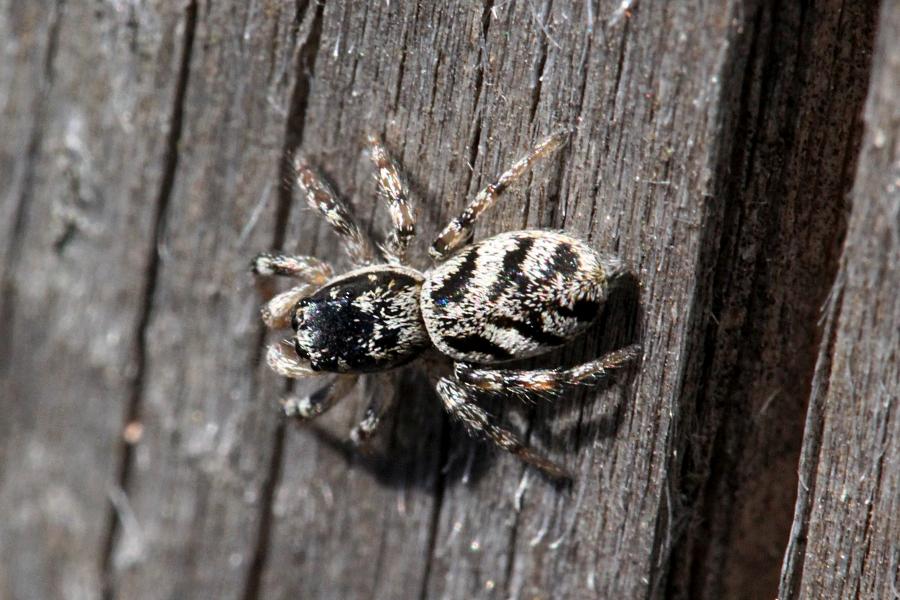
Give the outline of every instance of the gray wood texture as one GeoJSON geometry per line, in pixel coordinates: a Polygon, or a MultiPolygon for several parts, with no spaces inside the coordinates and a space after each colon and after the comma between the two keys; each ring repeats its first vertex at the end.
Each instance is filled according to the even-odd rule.
{"type": "MultiPolygon", "coordinates": [[[[886,514],[896,514],[896,416],[870,378],[870,413],[856,414],[858,394],[825,382],[839,362],[867,374],[873,352],[896,383],[896,313],[871,312],[896,306],[896,242],[875,247],[884,270],[869,270],[862,235],[897,215],[891,203],[855,204],[848,233],[846,196],[856,173],[855,197],[875,198],[896,149],[896,13],[888,11],[873,84],[889,95],[869,103],[870,122],[884,122],[881,147],[872,131],[856,169],[878,11],[875,3],[659,2],[472,2],[158,1],[146,3],[0,0],[0,182],[0,515],[0,598],[421,598],[774,597],[793,516],[801,447],[803,473],[879,465],[867,483],[886,514]],[[255,285],[246,266],[256,252],[273,247],[335,259],[340,251],[332,233],[290,196],[285,156],[302,151],[325,172],[365,225],[377,233],[386,223],[362,149],[365,132],[379,132],[407,175],[418,211],[420,240],[412,256],[426,267],[425,247],[438,229],[476,192],[541,137],[562,125],[577,129],[571,144],[490,212],[476,236],[525,227],[564,229],[623,259],[633,274],[591,333],[546,360],[571,364],[637,339],[646,348],[642,362],[612,385],[533,406],[488,403],[536,446],[577,473],[572,486],[561,486],[466,436],[444,417],[423,373],[409,368],[396,388],[396,408],[369,455],[349,452],[342,441],[361,413],[361,388],[311,428],[284,424],[276,400],[287,388],[260,360],[267,336],[257,311],[269,285],[255,285]],[[837,276],[845,287],[825,330],[819,317],[837,276]],[[871,445],[849,449],[839,432],[859,432],[871,445]],[[810,420],[827,417],[836,427],[811,429],[810,420]]],[[[810,534],[801,586],[809,597],[829,588],[826,554],[836,526],[864,517],[868,487],[852,488],[860,504],[839,504],[838,487],[826,478],[802,497],[788,556],[810,534]]],[[[847,572],[861,590],[890,589],[890,522],[846,538],[871,540],[872,557],[847,572]]],[[[800,590],[800,572],[786,566],[781,593],[800,590]]]]}

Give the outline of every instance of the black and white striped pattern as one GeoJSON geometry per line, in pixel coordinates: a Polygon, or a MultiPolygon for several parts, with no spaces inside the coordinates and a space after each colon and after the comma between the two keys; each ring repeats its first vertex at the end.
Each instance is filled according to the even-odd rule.
{"type": "Polygon", "coordinates": [[[369,264],[374,258],[374,246],[368,236],[362,232],[353,219],[348,208],[327,182],[300,156],[295,159],[294,163],[297,184],[304,196],[309,207],[319,212],[336,232],[344,240],[344,247],[354,264],[359,265],[369,264]]]}
{"type": "Polygon", "coordinates": [[[475,363],[488,364],[538,355],[564,343],[588,327],[596,318],[606,298],[608,280],[618,272],[617,262],[604,259],[583,243],[564,234],[545,231],[520,231],[501,234],[465,248],[428,274],[421,295],[422,314],[431,340],[440,351],[458,360],[475,363]]]}
{"type": "Polygon", "coordinates": [[[392,226],[381,249],[386,259],[391,263],[405,264],[408,245],[415,235],[415,215],[409,200],[409,193],[397,167],[379,139],[373,135],[369,135],[367,139],[370,149],[371,157],[376,169],[375,178],[379,195],[383,198],[388,208],[392,222],[392,226]]]}
{"type": "Polygon", "coordinates": [[[450,221],[436,238],[429,251],[432,257],[438,260],[442,260],[456,251],[470,240],[473,227],[478,218],[496,202],[506,190],[533,168],[535,164],[553,154],[566,143],[571,133],[569,130],[560,130],[543,139],[534,146],[529,153],[515,162],[493,182],[489,184],[475,196],[460,215],[450,221]]]}

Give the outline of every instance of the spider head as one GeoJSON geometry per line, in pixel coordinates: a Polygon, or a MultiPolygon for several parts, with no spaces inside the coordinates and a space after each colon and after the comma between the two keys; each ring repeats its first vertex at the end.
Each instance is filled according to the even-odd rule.
{"type": "Polygon", "coordinates": [[[334,279],[314,294],[297,302],[292,317],[292,326],[296,333],[293,339],[294,348],[300,358],[308,360],[314,370],[343,373],[382,371],[407,363],[419,355],[430,343],[419,309],[419,293],[423,278],[415,270],[386,265],[359,269],[334,279]]]}

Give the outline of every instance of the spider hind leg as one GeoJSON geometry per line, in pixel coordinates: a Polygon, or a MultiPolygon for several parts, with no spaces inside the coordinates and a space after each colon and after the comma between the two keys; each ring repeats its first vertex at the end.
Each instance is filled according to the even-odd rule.
{"type": "Polygon", "coordinates": [[[525,397],[535,397],[554,398],[567,389],[580,385],[594,385],[608,378],[612,373],[639,357],[641,353],[641,347],[635,344],[606,354],[595,360],[567,369],[560,368],[528,370],[496,369],[481,368],[465,363],[455,363],[454,374],[459,383],[474,386],[479,392],[493,394],[510,393],[525,397]]]}
{"type": "Polygon", "coordinates": [[[507,429],[495,423],[495,418],[474,402],[476,388],[459,383],[447,378],[442,378],[437,383],[436,388],[444,407],[451,416],[460,422],[471,436],[490,441],[498,447],[512,454],[527,463],[536,467],[555,480],[571,480],[572,476],[569,471],[560,465],[542,456],[526,446],[517,436],[507,429]]]}
{"type": "Polygon", "coordinates": [[[553,154],[567,142],[571,134],[570,130],[560,130],[538,142],[527,155],[517,161],[494,181],[481,190],[467,206],[462,213],[450,221],[433,242],[429,252],[434,259],[442,260],[463,246],[471,239],[473,227],[478,218],[499,199],[504,192],[530,170],[536,163],[553,154]]]}

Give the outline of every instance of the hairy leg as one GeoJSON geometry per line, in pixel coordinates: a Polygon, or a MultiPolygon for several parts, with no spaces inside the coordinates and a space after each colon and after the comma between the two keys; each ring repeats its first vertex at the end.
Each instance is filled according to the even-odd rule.
{"type": "Polygon", "coordinates": [[[262,319],[268,328],[273,329],[280,329],[288,327],[291,321],[292,311],[298,301],[314,292],[318,286],[313,284],[302,284],[292,288],[273,297],[262,307],[260,311],[262,319]]]}
{"type": "Polygon", "coordinates": [[[390,407],[394,399],[396,372],[384,372],[371,375],[366,378],[366,383],[365,393],[368,399],[363,419],[350,433],[350,440],[356,446],[363,445],[369,440],[380,424],[382,418],[390,407]]]}
{"type": "Polygon", "coordinates": [[[506,189],[527,172],[540,160],[550,155],[563,146],[570,136],[570,130],[563,130],[546,137],[533,148],[527,155],[516,162],[494,182],[488,185],[478,193],[461,214],[452,220],[441,232],[433,243],[429,251],[432,257],[437,260],[442,260],[466,244],[471,236],[473,225],[483,212],[493,205],[506,189]]]}
{"type": "Polygon", "coordinates": [[[327,385],[306,396],[289,395],[282,399],[281,404],[285,415],[299,420],[305,420],[314,418],[322,414],[343,398],[352,390],[358,379],[358,375],[338,375],[327,385]]]}
{"type": "Polygon", "coordinates": [[[334,274],[330,265],[316,258],[309,256],[294,256],[264,252],[256,256],[251,263],[252,273],[261,276],[280,276],[293,278],[300,281],[300,284],[271,298],[261,309],[262,319],[270,329],[286,328],[290,323],[291,311],[298,301],[311,293],[318,287],[324,284],[334,274]]]}
{"type": "Polygon", "coordinates": [[[332,267],[327,263],[317,258],[310,256],[276,254],[264,252],[257,255],[251,263],[252,272],[257,275],[264,276],[281,276],[294,278],[306,283],[324,284],[333,274],[332,267]]]}
{"type": "Polygon", "coordinates": [[[608,353],[593,361],[567,369],[560,368],[531,370],[518,370],[482,368],[463,363],[455,363],[454,374],[459,383],[473,386],[481,392],[494,394],[511,393],[526,396],[539,396],[553,398],[569,387],[580,385],[590,385],[598,383],[609,376],[610,372],[620,368],[641,355],[641,346],[633,345],[608,353]]]}
{"type": "Polygon", "coordinates": [[[313,377],[319,377],[323,374],[313,370],[308,361],[300,359],[296,354],[290,340],[282,340],[282,342],[269,345],[266,354],[266,362],[271,369],[282,376],[293,379],[301,379],[313,377]]]}
{"type": "Polygon", "coordinates": [[[436,388],[445,408],[451,416],[461,422],[469,434],[475,437],[489,440],[500,448],[516,456],[523,461],[536,467],[555,479],[571,479],[570,473],[563,467],[538,454],[526,446],[510,431],[496,424],[493,417],[481,407],[476,404],[473,397],[476,389],[443,377],[438,382],[436,388]]]}
{"type": "Polygon", "coordinates": [[[297,183],[309,206],[321,214],[343,240],[344,247],[354,264],[361,265],[370,263],[374,257],[373,245],[370,239],[361,231],[352,218],[347,207],[332,189],[330,185],[315,172],[302,157],[298,157],[294,162],[297,183]]]}
{"type": "Polygon", "coordinates": [[[393,227],[389,233],[382,249],[389,262],[406,264],[405,256],[409,243],[415,235],[415,215],[410,204],[408,190],[403,182],[397,167],[378,138],[370,134],[367,139],[370,146],[371,158],[377,170],[375,178],[377,183],[379,195],[383,198],[388,207],[393,227]]]}

